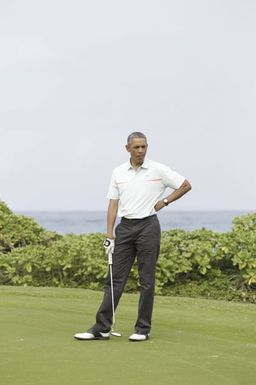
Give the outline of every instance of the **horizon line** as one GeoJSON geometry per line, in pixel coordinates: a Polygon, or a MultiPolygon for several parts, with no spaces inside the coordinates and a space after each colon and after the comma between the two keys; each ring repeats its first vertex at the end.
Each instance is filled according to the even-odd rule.
{"type": "MultiPolygon", "coordinates": [[[[59,209],[55,208],[57,209],[14,209],[11,211],[18,212],[107,212],[107,209],[59,209]]],[[[162,212],[175,212],[173,211],[179,212],[183,211],[190,212],[214,212],[218,211],[227,212],[235,212],[233,211],[240,212],[256,212],[256,209],[241,209],[243,208],[237,209],[171,209],[169,208],[162,212]]],[[[159,214],[162,211],[160,210],[159,214]]]]}

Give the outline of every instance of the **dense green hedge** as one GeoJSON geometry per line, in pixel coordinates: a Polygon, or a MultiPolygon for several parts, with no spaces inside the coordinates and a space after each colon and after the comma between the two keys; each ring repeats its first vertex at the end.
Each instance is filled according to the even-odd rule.
{"type": "MultiPolygon", "coordinates": [[[[200,296],[233,300],[256,302],[256,213],[234,218],[232,231],[225,233],[217,233],[204,228],[192,231],[172,230],[162,232],[161,247],[156,276],[156,293],[162,295],[169,294],[189,296],[200,296]]],[[[103,289],[107,271],[107,262],[102,245],[104,235],[99,233],[80,235],[71,234],[63,236],[43,229],[33,219],[13,214],[4,203],[0,201],[0,284],[44,286],[81,287],[96,289],[103,289]]],[[[134,264],[125,291],[137,291],[139,286],[137,268],[134,264]]]]}
{"type": "Polygon", "coordinates": [[[62,238],[61,236],[53,232],[47,231],[36,223],[33,219],[20,215],[16,215],[7,207],[5,203],[0,201],[0,252],[5,253],[11,252],[14,248],[24,247],[28,245],[34,245],[41,244],[48,245],[51,241],[62,238]]]}

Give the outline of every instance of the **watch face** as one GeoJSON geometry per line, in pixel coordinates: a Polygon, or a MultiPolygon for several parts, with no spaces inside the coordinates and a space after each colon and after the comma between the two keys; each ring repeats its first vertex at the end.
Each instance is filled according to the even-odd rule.
{"type": "Polygon", "coordinates": [[[165,205],[168,206],[168,201],[169,200],[165,199],[163,200],[165,205]]]}

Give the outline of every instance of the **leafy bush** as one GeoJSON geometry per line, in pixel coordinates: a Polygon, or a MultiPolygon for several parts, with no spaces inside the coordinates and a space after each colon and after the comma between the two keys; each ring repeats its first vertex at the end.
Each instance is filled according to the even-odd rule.
{"type": "Polygon", "coordinates": [[[31,218],[20,215],[16,215],[8,208],[4,202],[0,202],[0,252],[4,253],[8,253],[16,248],[24,247],[28,245],[44,244],[47,245],[52,241],[53,241],[62,237],[54,232],[47,231],[37,224],[35,220],[31,218]]]}
{"type": "Polygon", "coordinates": [[[104,283],[104,278],[106,274],[106,260],[102,248],[103,238],[103,234],[92,234],[85,236],[68,235],[54,242],[47,246],[41,245],[30,245],[23,248],[16,248],[11,253],[0,255],[0,269],[2,272],[2,283],[24,285],[42,286],[79,287],[86,287],[95,289],[102,288],[104,283]]]}
{"type": "Polygon", "coordinates": [[[156,277],[157,281],[157,287],[163,287],[175,282],[188,278],[202,276],[206,275],[207,273],[216,263],[221,258],[219,254],[220,239],[219,234],[203,228],[203,229],[189,232],[182,230],[171,230],[162,232],[161,249],[159,260],[159,266],[156,277]]]}
{"type": "MultiPolygon", "coordinates": [[[[232,231],[225,233],[217,233],[204,228],[188,232],[180,229],[162,232],[161,249],[156,274],[156,293],[163,295],[170,294],[192,296],[200,296],[223,299],[256,302],[255,293],[256,285],[256,213],[234,218],[232,231]]],[[[107,260],[102,246],[104,235],[99,233],[80,235],[71,234],[63,236],[45,230],[36,223],[33,219],[15,215],[10,211],[6,205],[0,202],[0,284],[73,287],[84,287],[98,290],[103,288],[107,274],[107,260]]],[[[126,286],[126,291],[132,292],[138,290],[138,273],[135,263],[126,286]]]]}

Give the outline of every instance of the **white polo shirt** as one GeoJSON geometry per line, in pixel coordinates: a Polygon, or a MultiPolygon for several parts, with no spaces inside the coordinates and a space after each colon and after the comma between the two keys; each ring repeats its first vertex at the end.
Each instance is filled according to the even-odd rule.
{"type": "Polygon", "coordinates": [[[147,217],[156,213],[154,209],[155,204],[159,201],[165,190],[168,187],[175,189],[179,188],[185,180],[185,177],[172,170],[171,168],[160,163],[150,160],[144,160],[144,164],[136,170],[132,167],[129,161],[115,168],[112,174],[111,180],[107,197],[111,199],[119,200],[118,209],[118,216],[130,219],[137,218],[137,219],[147,217]]]}

